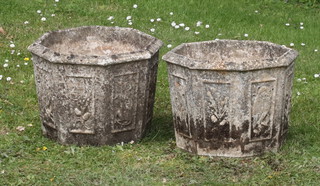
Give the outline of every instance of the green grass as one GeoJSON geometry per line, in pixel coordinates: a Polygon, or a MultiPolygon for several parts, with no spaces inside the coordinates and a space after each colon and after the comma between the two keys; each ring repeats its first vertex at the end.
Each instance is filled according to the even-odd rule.
{"type": "Polygon", "coordinates": [[[153,0],[138,0],[134,1],[120,0],[62,0],[53,7],[54,0],[13,0],[7,1],[1,0],[0,13],[0,26],[7,32],[6,36],[0,33],[0,75],[4,75],[0,83],[0,184],[5,185],[117,185],[185,185],[189,184],[200,185],[244,184],[261,185],[320,185],[320,123],[319,119],[320,101],[320,78],[314,78],[314,74],[320,74],[320,11],[318,4],[307,5],[273,0],[240,0],[236,1],[204,0],[153,0]],[[260,157],[244,158],[220,158],[195,156],[182,151],[175,147],[166,65],[163,61],[160,61],[153,124],[151,130],[142,141],[131,144],[114,146],[92,147],[63,146],[49,140],[41,135],[40,123],[33,72],[32,62],[23,59],[31,56],[25,48],[47,31],[87,25],[128,26],[126,19],[130,14],[133,19],[133,27],[161,39],[165,44],[160,52],[161,56],[168,51],[167,44],[177,45],[184,42],[211,40],[216,38],[225,39],[239,39],[264,40],[286,45],[294,43],[294,48],[299,51],[300,55],[296,62],[290,129],[286,142],[279,153],[268,153],[260,157]],[[170,27],[172,21],[185,24],[190,27],[190,31],[170,27]],[[47,21],[42,22],[37,10],[41,10],[47,21]],[[10,40],[15,44],[15,53],[11,55],[10,40]],[[161,17],[162,21],[151,23],[149,19],[161,17]],[[26,127],[25,131],[20,132],[15,129],[19,126],[26,127]],[[114,24],[107,20],[110,15],[115,17],[114,24]],[[196,21],[203,21],[203,26],[195,27],[196,21]],[[10,61],[7,68],[2,67],[6,59],[10,61]],[[298,78],[306,78],[306,82],[299,82],[298,78]],[[304,29],[300,29],[300,22],[304,23],[304,29]],[[138,4],[138,9],[132,8],[133,4],[138,4]],[[150,32],[150,28],[155,28],[155,33],[150,32]],[[6,77],[11,77],[12,81],[6,81],[6,77]],[[206,29],[204,24],[209,24],[210,28],[206,29]],[[284,23],[291,23],[288,28],[284,23]],[[243,35],[249,33],[249,38],[243,35]],[[174,13],[171,17],[168,12],[174,13]],[[29,24],[23,23],[29,20],[29,24]],[[319,52],[313,52],[317,48],[319,52]],[[34,126],[28,127],[28,123],[34,126]],[[193,33],[199,31],[198,35],[193,33]],[[55,17],[50,16],[54,13],[55,17]]]}

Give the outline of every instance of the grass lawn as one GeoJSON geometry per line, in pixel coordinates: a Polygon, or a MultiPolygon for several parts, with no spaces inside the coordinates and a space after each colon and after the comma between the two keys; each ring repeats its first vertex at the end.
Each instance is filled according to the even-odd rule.
{"type": "Polygon", "coordinates": [[[0,185],[116,185],[185,185],[189,184],[200,185],[243,184],[282,185],[320,185],[320,121],[319,117],[320,105],[320,48],[320,5],[300,4],[274,0],[173,0],[61,0],[57,2],[53,0],[0,0],[0,185]],[[284,145],[279,153],[267,153],[260,157],[242,158],[223,158],[195,156],[176,148],[175,143],[166,68],[166,64],[161,60],[159,66],[153,125],[143,140],[130,144],[112,146],[92,147],[62,146],[42,136],[32,64],[31,55],[25,48],[47,31],[81,26],[94,25],[133,27],[160,39],[165,43],[160,52],[161,56],[180,43],[218,39],[264,40],[292,47],[300,53],[296,63],[289,134],[284,145]],[[179,28],[174,28],[171,23],[181,24],[179,28]],[[126,16],[132,16],[130,26],[126,16]],[[202,22],[200,26],[196,26],[198,20],[202,22]]]}

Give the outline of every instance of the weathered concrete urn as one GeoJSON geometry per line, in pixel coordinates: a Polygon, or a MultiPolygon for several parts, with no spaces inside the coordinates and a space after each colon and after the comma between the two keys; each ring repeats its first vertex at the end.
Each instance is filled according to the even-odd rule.
{"type": "Polygon", "coordinates": [[[158,63],[158,52],[162,44],[160,40],[134,29],[128,28],[93,26],[88,26],[50,32],[45,34],[28,48],[33,57],[36,85],[40,108],[40,112],[42,123],[42,130],[44,135],[63,144],[90,145],[96,145],[113,144],[135,140],[142,138],[152,119],[153,108],[156,85],[156,78],[158,63]]]}
{"type": "Polygon", "coordinates": [[[218,40],[220,41],[211,41],[181,44],[163,56],[168,65],[171,101],[177,146],[188,151],[201,155],[239,157],[258,155],[266,151],[277,151],[283,142],[286,133],[288,129],[288,116],[290,108],[291,92],[293,80],[294,61],[298,54],[295,50],[268,42],[256,41],[218,40]]]}

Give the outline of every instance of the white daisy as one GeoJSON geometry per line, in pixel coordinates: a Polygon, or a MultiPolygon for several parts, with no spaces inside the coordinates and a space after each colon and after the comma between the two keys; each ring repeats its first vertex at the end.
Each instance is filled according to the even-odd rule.
{"type": "Polygon", "coordinates": [[[202,22],[200,21],[199,20],[196,24],[197,27],[201,26],[202,22]]]}

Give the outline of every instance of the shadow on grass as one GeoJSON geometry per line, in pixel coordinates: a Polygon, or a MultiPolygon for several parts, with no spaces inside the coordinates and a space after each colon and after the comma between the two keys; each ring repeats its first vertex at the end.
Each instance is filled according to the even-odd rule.
{"type": "Polygon", "coordinates": [[[147,131],[145,137],[140,141],[143,142],[152,142],[156,141],[159,142],[163,142],[171,140],[175,138],[174,133],[174,129],[173,125],[172,116],[170,115],[157,115],[159,116],[154,116],[152,122],[151,126],[147,131]]]}

